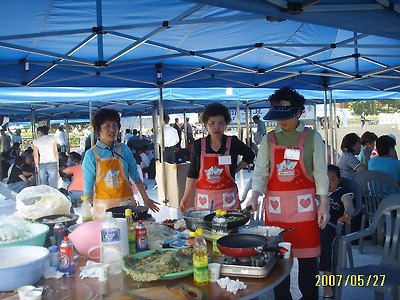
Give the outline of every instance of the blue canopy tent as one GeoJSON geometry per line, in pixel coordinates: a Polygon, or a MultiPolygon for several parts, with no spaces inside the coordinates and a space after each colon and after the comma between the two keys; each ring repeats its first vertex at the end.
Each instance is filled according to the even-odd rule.
{"type": "Polygon", "coordinates": [[[37,120],[59,117],[70,118],[88,117],[88,105],[95,109],[106,106],[114,107],[126,115],[150,114],[163,98],[160,112],[201,111],[206,101],[222,101],[231,107],[268,106],[265,100],[272,90],[287,85],[303,91],[319,92],[319,96],[306,96],[309,101],[326,101],[328,90],[334,98],[335,90],[365,92],[376,98],[399,98],[400,86],[400,29],[399,0],[388,2],[384,0],[330,0],[318,1],[250,0],[245,2],[236,0],[195,1],[117,0],[39,0],[35,1],[22,0],[0,2],[0,86],[0,110],[12,120],[29,119],[34,115],[37,120]],[[224,95],[224,87],[232,87],[236,92],[233,96],[224,95]],[[214,88],[223,88],[215,96],[214,88]],[[200,88],[206,89],[202,94],[200,88]]]}

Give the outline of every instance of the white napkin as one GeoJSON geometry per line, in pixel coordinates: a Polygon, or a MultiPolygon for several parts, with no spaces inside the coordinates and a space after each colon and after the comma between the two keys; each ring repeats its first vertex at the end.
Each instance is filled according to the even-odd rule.
{"type": "Polygon", "coordinates": [[[59,271],[54,267],[52,266],[48,266],[50,267],[46,267],[46,268],[43,275],[44,278],[47,279],[51,278],[58,279],[62,277],[63,277],[64,273],[59,271]]]}
{"type": "Polygon", "coordinates": [[[245,284],[237,279],[236,280],[232,280],[228,277],[224,277],[226,278],[221,278],[217,280],[217,282],[220,287],[225,289],[225,287],[227,291],[235,294],[241,289],[245,289],[248,287],[245,284]]]}
{"type": "Polygon", "coordinates": [[[93,278],[98,277],[96,270],[96,265],[99,264],[93,261],[87,261],[86,266],[93,266],[92,268],[88,268],[81,270],[80,275],[79,275],[81,279],[88,277],[89,277],[93,278]]]}

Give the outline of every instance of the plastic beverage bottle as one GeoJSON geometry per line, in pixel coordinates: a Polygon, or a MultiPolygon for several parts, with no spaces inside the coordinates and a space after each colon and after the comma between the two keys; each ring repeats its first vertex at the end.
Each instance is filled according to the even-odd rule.
{"type": "Polygon", "coordinates": [[[119,274],[122,270],[122,258],[121,235],[121,231],[119,227],[118,223],[112,216],[112,212],[108,212],[105,220],[101,222],[101,263],[110,263],[109,270],[109,274],[119,274]]]}
{"type": "Polygon", "coordinates": [[[207,245],[205,240],[203,236],[203,229],[196,229],[196,236],[194,239],[193,265],[194,280],[196,284],[201,286],[203,285],[207,285],[209,281],[208,258],[207,245]]]}
{"type": "Polygon", "coordinates": [[[93,220],[92,211],[92,207],[87,196],[81,196],[82,203],[81,208],[82,218],[82,222],[86,222],[91,221],[93,220]]]}
{"type": "Polygon", "coordinates": [[[212,222],[212,237],[213,251],[215,255],[221,255],[221,253],[217,246],[217,241],[219,238],[228,234],[227,223],[226,218],[223,216],[226,215],[226,211],[221,211],[221,209],[218,209],[215,216],[213,217],[212,222]]]}
{"type": "Polygon", "coordinates": [[[135,227],[132,216],[132,210],[130,209],[126,209],[125,212],[125,216],[127,220],[128,234],[129,250],[130,254],[135,254],[136,252],[136,238],[135,227]]]}

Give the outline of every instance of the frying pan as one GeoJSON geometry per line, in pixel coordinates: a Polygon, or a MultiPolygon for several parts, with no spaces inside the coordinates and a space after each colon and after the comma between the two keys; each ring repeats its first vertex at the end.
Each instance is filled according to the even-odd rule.
{"type": "MultiPolygon", "coordinates": [[[[250,211],[251,207],[249,207],[243,210],[228,210],[226,215],[224,217],[228,219],[227,221],[227,225],[228,229],[236,228],[246,224],[249,221],[250,217],[250,211]],[[231,221],[229,221],[229,217],[235,217],[238,219],[231,221]]],[[[204,223],[210,228],[212,228],[212,220],[216,213],[215,211],[203,217],[204,223]]]]}
{"type": "Polygon", "coordinates": [[[262,252],[270,251],[283,253],[287,251],[286,249],[280,247],[270,246],[268,244],[268,238],[264,236],[252,234],[230,234],[222,237],[217,240],[217,246],[221,253],[225,254],[229,256],[238,257],[248,257],[256,255],[262,252]]]}
{"type": "Polygon", "coordinates": [[[126,206],[121,206],[109,208],[105,211],[108,212],[112,212],[113,218],[125,218],[125,209],[129,209],[128,208],[132,210],[132,216],[134,220],[139,220],[144,218],[148,215],[147,214],[149,208],[145,206],[135,206],[130,205],[126,206]]]}

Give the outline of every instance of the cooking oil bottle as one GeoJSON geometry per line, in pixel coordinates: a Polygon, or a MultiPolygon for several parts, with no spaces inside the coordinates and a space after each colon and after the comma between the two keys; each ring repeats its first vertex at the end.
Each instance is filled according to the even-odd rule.
{"type": "Polygon", "coordinates": [[[128,234],[129,250],[130,254],[135,254],[136,252],[136,238],[135,227],[132,216],[132,210],[130,209],[125,209],[125,216],[127,220],[128,234]]]}
{"type": "Polygon", "coordinates": [[[93,220],[92,211],[92,207],[87,196],[81,196],[82,203],[81,206],[82,222],[88,222],[93,220]]]}
{"type": "Polygon", "coordinates": [[[193,264],[194,280],[196,284],[201,286],[203,285],[207,285],[209,281],[208,258],[207,245],[205,240],[203,236],[203,229],[196,229],[196,236],[194,240],[193,264]]]}
{"type": "Polygon", "coordinates": [[[221,255],[221,253],[217,246],[217,240],[221,237],[225,236],[228,234],[227,223],[226,218],[225,220],[226,211],[221,211],[221,209],[217,209],[215,215],[212,220],[212,239],[213,251],[215,255],[221,255]]]}

